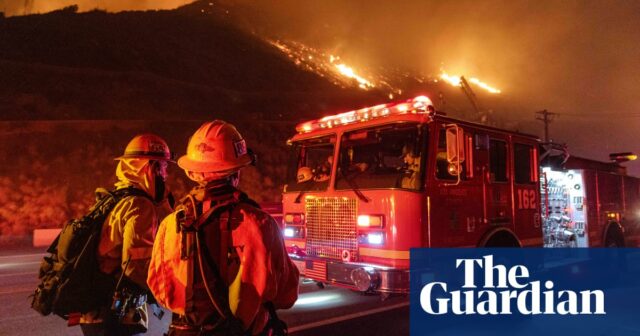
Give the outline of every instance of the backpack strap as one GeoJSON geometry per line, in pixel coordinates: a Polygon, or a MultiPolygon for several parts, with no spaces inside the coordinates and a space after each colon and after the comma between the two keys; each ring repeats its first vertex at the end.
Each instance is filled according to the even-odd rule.
{"type": "Polygon", "coordinates": [[[234,334],[246,334],[241,321],[232,314],[228,300],[228,288],[226,282],[227,264],[222,261],[226,260],[229,246],[232,239],[233,221],[234,223],[233,213],[237,205],[244,203],[260,209],[259,205],[244,193],[228,185],[224,190],[209,194],[210,197],[199,197],[195,195],[189,195],[181,201],[186,213],[191,213],[192,217],[183,221],[184,226],[181,230],[186,230],[195,239],[195,252],[200,273],[205,290],[210,301],[220,318],[211,328],[224,328],[224,330],[234,330],[234,334]],[[210,224],[220,225],[216,229],[220,235],[219,255],[222,265],[218,265],[214,259],[209,246],[203,244],[204,238],[204,228],[210,224]],[[203,214],[201,206],[204,200],[210,200],[213,205],[203,214]],[[205,268],[209,269],[215,279],[207,279],[204,272],[205,268]],[[208,284],[213,281],[213,288],[208,284]]]}
{"type": "Polygon", "coordinates": [[[288,336],[288,327],[286,323],[278,317],[275,306],[271,301],[264,303],[264,306],[267,310],[269,314],[269,319],[262,334],[266,335],[275,336],[288,336]]]}
{"type": "Polygon", "coordinates": [[[202,217],[207,217],[198,226],[196,235],[197,251],[198,260],[203,284],[211,302],[220,316],[220,319],[213,328],[219,327],[224,324],[225,330],[232,330],[237,334],[244,334],[242,323],[239,319],[234,316],[230,309],[228,298],[228,288],[225,280],[227,275],[227,265],[224,261],[227,257],[229,245],[231,238],[233,218],[233,213],[237,205],[241,203],[241,199],[238,195],[234,193],[233,197],[222,203],[210,208],[202,217]],[[200,244],[204,232],[202,228],[210,223],[214,223],[218,225],[217,229],[220,235],[219,258],[221,265],[217,264],[213,258],[211,251],[206,244],[200,244]],[[210,279],[206,279],[204,271],[205,267],[209,269],[213,275],[214,288],[210,288],[208,284],[210,279]]]}
{"type": "MultiPolygon", "coordinates": [[[[150,196],[141,190],[133,187],[126,187],[128,188],[117,189],[110,191],[104,188],[98,188],[95,190],[96,202],[89,210],[87,214],[83,216],[86,218],[91,217],[96,218],[111,211],[116,204],[124,197],[133,195],[145,197],[151,200],[150,196]]],[[[58,247],[60,235],[58,235],[46,250],[47,253],[56,254],[58,247]]],[[[95,228],[95,230],[101,229],[101,225],[95,228]]],[[[66,225],[75,220],[70,220],[66,225]]]]}
{"type": "MultiPolygon", "coordinates": [[[[132,187],[134,186],[129,186],[129,187],[117,189],[108,193],[117,201],[118,201],[126,197],[131,196],[137,196],[146,198],[153,202],[155,205],[155,202],[151,196],[144,191],[138,188],[132,187]]],[[[100,188],[95,192],[97,193],[100,188]]]]}
{"type": "MultiPolygon", "coordinates": [[[[232,321],[235,319],[229,308],[229,303],[226,297],[227,290],[225,281],[221,274],[218,266],[212,258],[210,251],[206,245],[201,243],[202,236],[204,232],[202,228],[206,225],[220,218],[221,213],[227,211],[232,211],[235,205],[231,203],[210,208],[206,213],[206,219],[201,222],[196,228],[196,253],[198,260],[198,264],[202,281],[208,296],[212,304],[220,316],[220,319],[213,328],[225,322],[232,321]],[[210,288],[204,272],[205,266],[205,262],[208,267],[214,276],[214,291],[210,288]]],[[[221,233],[221,253],[227,249],[223,248],[226,244],[227,236],[221,233]]]]}

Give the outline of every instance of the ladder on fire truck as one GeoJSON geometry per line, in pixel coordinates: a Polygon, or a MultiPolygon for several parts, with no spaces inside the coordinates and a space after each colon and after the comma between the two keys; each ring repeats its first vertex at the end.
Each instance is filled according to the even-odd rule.
{"type": "Polygon", "coordinates": [[[478,102],[477,97],[468,82],[464,76],[460,76],[460,87],[463,92],[470,102],[475,112],[478,117],[478,121],[482,124],[488,124],[489,120],[488,119],[488,113],[480,108],[480,106],[478,102]]]}

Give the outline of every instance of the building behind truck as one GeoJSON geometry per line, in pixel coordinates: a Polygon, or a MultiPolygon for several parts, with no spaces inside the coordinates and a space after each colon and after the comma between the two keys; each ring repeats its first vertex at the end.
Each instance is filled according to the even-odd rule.
{"type": "Polygon", "coordinates": [[[421,96],[402,102],[378,105],[306,122],[296,126],[297,134],[288,141],[292,149],[287,180],[283,195],[284,233],[288,252],[306,278],[359,290],[389,293],[406,293],[409,289],[409,249],[421,247],[532,247],[573,246],[580,247],[637,246],[640,238],[640,183],[638,178],[628,176],[620,165],[565,156],[549,155],[536,136],[529,135],[462,121],[437,113],[428,97],[421,96]]]}

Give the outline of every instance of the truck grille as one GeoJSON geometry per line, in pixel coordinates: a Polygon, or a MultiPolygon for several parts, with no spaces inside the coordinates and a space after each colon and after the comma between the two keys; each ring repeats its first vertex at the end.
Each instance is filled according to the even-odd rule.
{"type": "Polygon", "coordinates": [[[337,259],[342,259],[343,250],[349,251],[352,261],[357,257],[356,208],[356,200],[347,198],[335,197],[310,197],[305,200],[306,223],[307,233],[306,253],[310,256],[337,259]]]}

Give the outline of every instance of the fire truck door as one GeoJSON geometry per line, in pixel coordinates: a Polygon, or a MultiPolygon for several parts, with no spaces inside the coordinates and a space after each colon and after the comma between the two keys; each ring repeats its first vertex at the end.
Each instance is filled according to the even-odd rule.
{"type": "Polygon", "coordinates": [[[507,141],[502,139],[490,138],[489,143],[489,151],[488,169],[483,177],[485,185],[484,199],[486,210],[486,221],[489,226],[507,226],[511,227],[513,220],[511,210],[511,187],[509,181],[508,167],[509,166],[507,141]]]}
{"type": "Polygon", "coordinates": [[[474,172],[474,157],[473,134],[459,126],[453,128],[449,125],[441,125],[439,129],[438,136],[433,145],[435,149],[435,163],[431,171],[429,187],[430,203],[430,247],[447,247],[476,246],[482,232],[483,219],[482,184],[481,180],[474,172]],[[452,151],[461,159],[458,163],[455,158],[451,159],[451,145],[453,141],[458,149],[452,151]]]}
{"type": "Polygon", "coordinates": [[[513,151],[513,196],[514,230],[524,246],[535,245],[541,243],[535,238],[540,236],[540,195],[538,184],[537,152],[534,145],[514,142],[512,145],[513,151]]]}

